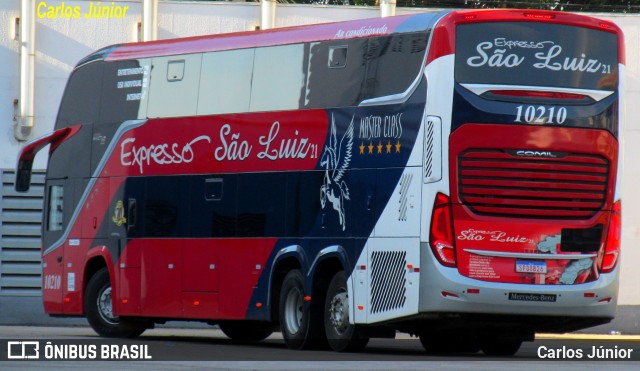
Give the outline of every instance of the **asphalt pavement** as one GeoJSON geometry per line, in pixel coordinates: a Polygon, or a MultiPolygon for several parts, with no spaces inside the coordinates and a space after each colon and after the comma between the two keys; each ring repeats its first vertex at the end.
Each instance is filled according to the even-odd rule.
{"type": "Polygon", "coordinates": [[[232,342],[217,328],[206,329],[162,328],[149,330],[140,337],[127,340],[111,340],[98,337],[89,327],[56,327],[0,326],[0,370],[101,369],[108,370],[119,369],[162,370],[207,369],[232,370],[472,370],[512,370],[520,368],[528,370],[583,370],[590,368],[624,370],[640,370],[640,336],[571,334],[565,335],[538,335],[535,342],[526,342],[515,356],[502,358],[488,357],[481,353],[469,354],[426,354],[418,340],[402,333],[394,339],[372,339],[366,349],[359,353],[337,353],[325,350],[295,351],[286,348],[278,332],[261,342],[241,344],[232,342]],[[33,356],[38,358],[18,359],[21,355],[33,356]],[[107,358],[113,361],[100,361],[107,358]]]}

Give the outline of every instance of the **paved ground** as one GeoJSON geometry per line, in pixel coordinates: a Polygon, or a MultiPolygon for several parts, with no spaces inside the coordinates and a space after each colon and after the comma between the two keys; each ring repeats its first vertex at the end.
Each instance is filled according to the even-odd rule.
{"type": "Polygon", "coordinates": [[[144,336],[116,344],[137,345],[148,345],[149,355],[156,359],[165,359],[169,361],[130,361],[124,362],[23,360],[17,361],[6,361],[8,341],[37,340],[40,344],[41,355],[48,340],[60,349],[66,344],[84,345],[91,344],[100,347],[110,341],[97,337],[89,327],[44,327],[0,326],[0,361],[0,369],[6,370],[55,369],[132,369],[153,370],[160,369],[175,370],[205,368],[227,370],[413,370],[512,370],[518,368],[530,370],[583,370],[590,368],[624,370],[640,370],[640,336],[571,335],[559,336],[539,336],[535,342],[525,343],[516,356],[509,358],[491,358],[480,354],[426,355],[418,340],[401,334],[397,339],[374,339],[362,353],[338,353],[327,351],[292,351],[285,348],[279,334],[274,334],[264,342],[252,344],[236,344],[227,339],[218,329],[156,329],[147,331],[144,336]],[[620,354],[623,349],[629,349],[635,361],[607,360],[596,362],[588,357],[595,347],[596,351],[606,349],[620,354]],[[582,351],[582,358],[575,357],[578,350],[582,351]],[[574,354],[570,361],[561,360],[574,354]]]}

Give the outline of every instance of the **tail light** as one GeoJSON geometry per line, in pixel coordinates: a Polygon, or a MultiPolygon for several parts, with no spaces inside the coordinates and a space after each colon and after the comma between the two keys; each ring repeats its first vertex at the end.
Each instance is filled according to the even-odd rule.
{"type": "Polygon", "coordinates": [[[589,97],[581,94],[568,93],[564,92],[539,91],[519,90],[491,90],[490,93],[495,95],[519,97],[534,98],[561,99],[583,100],[589,97]]]}
{"type": "Polygon", "coordinates": [[[614,269],[618,261],[620,250],[621,228],[621,201],[617,201],[614,205],[609,224],[604,254],[603,254],[600,272],[603,273],[609,273],[614,269]]]}
{"type": "Polygon", "coordinates": [[[555,15],[551,14],[528,13],[524,13],[524,15],[527,19],[528,18],[540,20],[550,20],[555,18],[555,15]]]}
{"type": "Polygon", "coordinates": [[[430,233],[430,246],[437,260],[443,265],[449,267],[456,267],[456,259],[453,236],[452,219],[451,205],[449,197],[441,193],[438,193],[435,200],[432,215],[430,233]]]}

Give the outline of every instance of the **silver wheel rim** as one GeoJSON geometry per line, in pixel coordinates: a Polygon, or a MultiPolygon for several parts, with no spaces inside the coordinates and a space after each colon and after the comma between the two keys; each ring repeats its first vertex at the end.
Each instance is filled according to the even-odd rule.
{"type": "Polygon", "coordinates": [[[112,300],[111,294],[112,290],[110,285],[103,288],[100,292],[97,299],[97,306],[98,312],[102,319],[106,322],[110,324],[116,325],[118,317],[113,315],[112,300]]]}
{"type": "Polygon", "coordinates": [[[287,331],[291,334],[296,334],[300,330],[303,316],[303,303],[302,294],[298,288],[292,288],[288,293],[285,301],[284,316],[285,324],[287,331]]]}
{"type": "Polygon", "coordinates": [[[336,294],[331,300],[329,308],[329,317],[331,324],[335,330],[338,334],[342,335],[348,330],[349,326],[349,310],[348,297],[346,292],[343,291],[336,294]]]}

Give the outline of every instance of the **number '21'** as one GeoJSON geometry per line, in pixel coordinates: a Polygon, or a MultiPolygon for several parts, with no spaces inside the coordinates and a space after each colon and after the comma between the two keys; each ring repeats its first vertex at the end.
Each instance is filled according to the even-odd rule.
{"type": "Polygon", "coordinates": [[[517,111],[515,122],[538,123],[555,124],[553,123],[561,124],[565,122],[567,117],[567,109],[564,107],[559,107],[556,112],[556,107],[534,106],[523,106],[521,105],[516,107],[517,111]]]}

